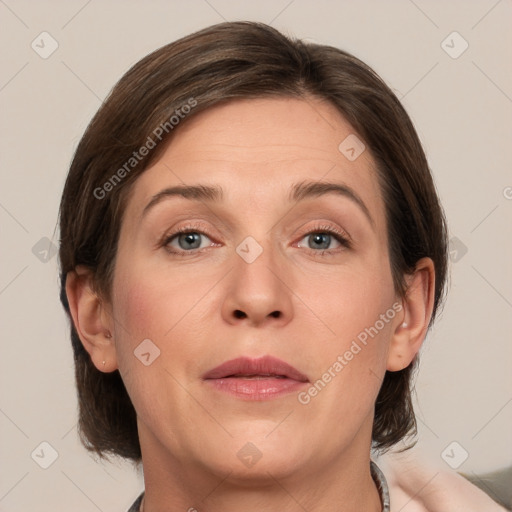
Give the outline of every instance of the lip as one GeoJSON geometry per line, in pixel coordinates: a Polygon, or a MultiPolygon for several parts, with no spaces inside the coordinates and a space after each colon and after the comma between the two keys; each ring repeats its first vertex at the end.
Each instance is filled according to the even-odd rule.
{"type": "Polygon", "coordinates": [[[258,358],[240,357],[226,362],[210,370],[202,376],[203,381],[217,390],[244,400],[265,400],[279,397],[298,390],[305,386],[310,380],[298,370],[284,361],[268,355],[258,358]]]}

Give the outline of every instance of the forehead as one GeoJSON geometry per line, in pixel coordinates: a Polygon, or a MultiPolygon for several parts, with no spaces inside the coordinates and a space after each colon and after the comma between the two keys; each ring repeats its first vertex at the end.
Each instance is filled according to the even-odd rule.
{"type": "Polygon", "coordinates": [[[331,103],[313,98],[261,98],[234,101],[205,110],[178,126],[169,144],[158,160],[137,179],[128,208],[141,211],[153,195],[163,187],[180,184],[206,184],[219,185],[237,196],[247,194],[253,198],[288,193],[290,184],[305,180],[339,182],[349,186],[359,193],[377,218],[384,213],[373,160],[368,149],[357,155],[364,146],[352,127],[331,103]]]}
{"type": "Polygon", "coordinates": [[[203,155],[210,151],[218,155],[222,152],[232,159],[247,162],[248,156],[260,162],[270,159],[308,158],[333,159],[333,154],[338,157],[340,143],[355,131],[332,104],[313,98],[303,99],[282,97],[239,100],[211,108],[187,121],[177,132],[171,143],[174,159],[191,158],[190,149],[203,155]]]}

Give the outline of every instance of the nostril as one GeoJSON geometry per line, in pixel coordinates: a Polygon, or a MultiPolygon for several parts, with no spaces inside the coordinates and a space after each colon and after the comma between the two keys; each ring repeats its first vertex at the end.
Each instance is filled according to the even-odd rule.
{"type": "Polygon", "coordinates": [[[276,310],[271,313],[271,317],[272,316],[275,318],[279,318],[281,313],[281,312],[276,310]]]}
{"type": "Polygon", "coordinates": [[[235,312],[234,313],[236,318],[245,318],[246,316],[246,315],[243,311],[239,310],[235,310],[235,312]]]}

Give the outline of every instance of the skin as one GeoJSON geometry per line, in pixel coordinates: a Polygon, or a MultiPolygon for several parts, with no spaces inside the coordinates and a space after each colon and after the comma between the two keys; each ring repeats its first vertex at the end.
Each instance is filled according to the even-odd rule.
{"type": "Polygon", "coordinates": [[[75,326],[96,367],[103,372],[119,369],[137,413],[146,489],[144,511],[197,509],[215,512],[270,510],[295,511],[301,506],[308,511],[350,511],[381,511],[380,499],[368,469],[374,404],[386,370],[397,371],[411,363],[425,336],[433,305],[434,268],[431,259],[419,260],[416,273],[408,276],[409,292],[404,300],[394,290],[389,262],[384,203],[369,149],[351,162],[337,148],[354,131],[332,105],[313,99],[279,99],[238,100],[203,112],[180,126],[161,158],[141,175],[135,184],[123,216],[110,303],[93,292],[90,272],[81,266],[68,275],[67,291],[75,326]],[[269,354],[288,362],[315,383],[348,350],[358,334],[376,323],[395,303],[403,307],[308,404],[299,403],[296,392],[272,400],[244,401],[214,390],[200,378],[207,370],[238,356],[258,357],[269,354]],[[293,202],[287,200],[291,185],[302,181],[328,181],[350,186],[366,205],[372,222],[354,200],[332,193],[293,202]],[[144,208],[161,189],[182,184],[219,185],[225,194],[220,202],[172,197],[161,201],[143,215],[144,208]],[[161,354],[147,367],[133,353],[143,339],[151,339],[161,354]],[[235,251],[248,235],[258,243],[263,252],[250,264],[235,251]],[[183,237],[164,242],[180,226],[202,234],[200,249],[190,249],[183,237]],[[250,442],[262,456],[251,468],[244,465],[236,453],[250,442]],[[349,235],[352,242],[348,248],[329,235],[315,243],[314,234],[333,228],[349,235]]]}

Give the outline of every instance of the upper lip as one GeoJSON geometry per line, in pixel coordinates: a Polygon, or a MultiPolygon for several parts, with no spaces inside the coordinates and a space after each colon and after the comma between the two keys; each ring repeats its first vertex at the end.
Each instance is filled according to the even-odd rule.
{"type": "Polygon", "coordinates": [[[210,370],[202,376],[203,380],[224,378],[238,376],[255,376],[284,377],[303,382],[307,382],[310,380],[305,375],[286,362],[272,356],[267,355],[259,358],[240,357],[227,361],[216,367],[210,370]]]}

